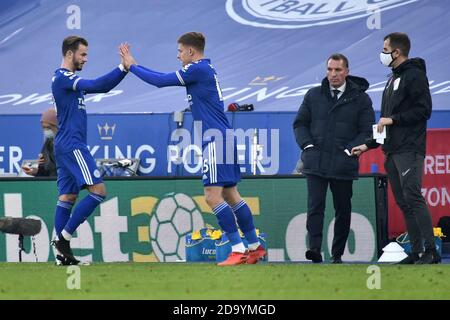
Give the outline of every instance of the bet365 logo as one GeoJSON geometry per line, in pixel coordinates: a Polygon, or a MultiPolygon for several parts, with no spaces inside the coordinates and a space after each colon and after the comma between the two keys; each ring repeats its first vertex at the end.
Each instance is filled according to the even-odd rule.
{"type": "Polygon", "coordinates": [[[201,229],[205,225],[201,214],[192,198],[185,194],[181,193],[168,193],[159,202],[150,220],[150,237],[153,250],[159,261],[173,261],[185,259],[185,236],[193,231],[201,229]]]}

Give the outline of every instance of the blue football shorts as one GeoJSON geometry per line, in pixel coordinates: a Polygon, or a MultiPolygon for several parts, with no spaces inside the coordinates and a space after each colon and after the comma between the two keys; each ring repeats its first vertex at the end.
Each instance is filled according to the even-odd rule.
{"type": "Polygon", "coordinates": [[[98,184],[103,182],[100,172],[97,167],[94,159],[87,148],[81,148],[62,154],[55,154],[57,166],[57,184],[59,195],[66,194],[78,194],[80,190],[87,186],[98,184]]]}
{"type": "Polygon", "coordinates": [[[236,143],[224,143],[217,141],[211,141],[203,144],[203,159],[202,178],[204,186],[221,186],[227,188],[235,186],[241,180],[240,166],[237,160],[237,150],[236,143]]]}

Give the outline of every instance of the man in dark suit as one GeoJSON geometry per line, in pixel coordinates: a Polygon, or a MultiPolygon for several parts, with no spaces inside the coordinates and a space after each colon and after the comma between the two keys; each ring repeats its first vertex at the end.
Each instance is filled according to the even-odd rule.
{"type": "Polygon", "coordinates": [[[309,249],[306,253],[306,258],[316,263],[323,262],[321,251],[325,207],[328,184],[332,192],[335,211],[334,237],[331,252],[333,263],[341,263],[350,228],[351,216],[351,204],[353,180],[357,179],[359,166],[358,159],[351,155],[352,148],[361,144],[370,136],[375,117],[371,99],[365,92],[370,84],[363,78],[349,76],[349,67],[348,60],[343,54],[333,54],[327,60],[327,77],[323,79],[321,86],[310,89],[306,94],[293,124],[296,140],[302,151],[301,157],[303,164],[302,173],[307,176],[308,199],[307,225],[309,245],[309,249]]]}

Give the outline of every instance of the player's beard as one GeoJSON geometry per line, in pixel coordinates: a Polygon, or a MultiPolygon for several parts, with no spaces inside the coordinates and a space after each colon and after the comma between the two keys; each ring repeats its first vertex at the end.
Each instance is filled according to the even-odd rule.
{"type": "Polygon", "coordinates": [[[74,69],[77,71],[81,71],[83,67],[83,63],[81,63],[77,61],[74,58],[72,62],[73,63],[74,69]]]}

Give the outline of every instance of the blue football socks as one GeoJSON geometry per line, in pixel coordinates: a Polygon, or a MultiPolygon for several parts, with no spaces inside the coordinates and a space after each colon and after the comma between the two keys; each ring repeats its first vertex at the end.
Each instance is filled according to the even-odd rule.
{"type": "Polygon", "coordinates": [[[233,206],[232,209],[236,217],[239,226],[249,244],[253,247],[256,245],[256,247],[260,244],[257,236],[255,227],[254,226],[252,214],[250,209],[244,200],[242,200],[233,206]]]}
{"type": "Polygon", "coordinates": [[[237,228],[236,221],[235,217],[232,210],[228,204],[224,201],[213,209],[214,213],[217,217],[219,225],[226,234],[230,242],[233,247],[242,244],[242,248],[246,249],[245,248],[242,243],[242,241],[237,228]]]}
{"type": "Polygon", "coordinates": [[[56,235],[59,239],[61,237],[61,233],[70,218],[70,214],[74,203],[65,201],[58,200],[55,213],[54,223],[56,235]]]}
{"type": "Polygon", "coordinates": [[[65,226],[62,234],[66,240],[70,240],[71,235],[73,234],[80,224],[84,222],[92,213],[95,209],[95,208],[106,198],[100,195],[92,193],[90,193],[80,201],[76,206],[72,215],[65,226]]]}

